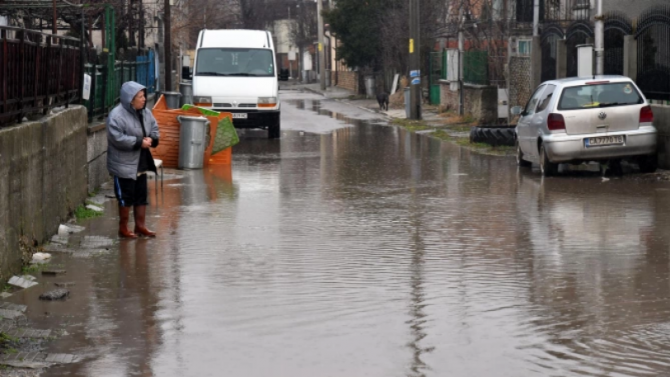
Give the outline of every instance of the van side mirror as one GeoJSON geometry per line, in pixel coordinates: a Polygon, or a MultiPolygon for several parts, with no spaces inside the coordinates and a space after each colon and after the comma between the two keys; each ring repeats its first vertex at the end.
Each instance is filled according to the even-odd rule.
{"type": "Polygon", "coordinates": [[[512,115],[517,116],[517,115],[521,115],[523,112],[523,108],[520,106],[513,106],[510,111],[512,115]]]}

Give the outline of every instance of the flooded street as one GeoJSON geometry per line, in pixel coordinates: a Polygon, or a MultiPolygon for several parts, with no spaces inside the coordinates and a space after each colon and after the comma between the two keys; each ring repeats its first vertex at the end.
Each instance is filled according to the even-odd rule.
{"type": "MultiPolygon", "coordinates": [[[[80,355],[82,362],[47,369],[44,376],[237,376],[256,377],[451,376],[661,376],[670,372],[670,184],[623,179],[602,180],[598,173],[570,173],[543,179],[537,171],[517,168],[513,158],[487,156],[390,126],[375,114],[309,94],[285,92],[282,113],[282,139],[268,140],[265,132],[245,131],[233,152],[233,167],[216,166],[194,171],[167,171],[162,192],[151,183],[148,225],[160,235],[155,239],[123,240],[93,256],[57,256],[68,275],[39,281],[75,281],[66,302],[36,302],[42,288],[27,289],[10,301],[29,305],[27,315],[35,328],[57,326],[69,334],[48,343],[48,350],[80,355]]],[[[86,236],[117,237],[116,202],[105,202],[106,216],[84,222],[86,236]]]]}

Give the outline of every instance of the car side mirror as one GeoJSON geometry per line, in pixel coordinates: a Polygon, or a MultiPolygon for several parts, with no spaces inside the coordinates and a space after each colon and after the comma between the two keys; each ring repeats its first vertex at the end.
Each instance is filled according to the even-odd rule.
{"type": "Polygon", "coordinates": [[[520,106],[513,106],[510,111],[512,115],[517,116],[517,115],[521,115],[523,112],[523,108],[520,106]]]}

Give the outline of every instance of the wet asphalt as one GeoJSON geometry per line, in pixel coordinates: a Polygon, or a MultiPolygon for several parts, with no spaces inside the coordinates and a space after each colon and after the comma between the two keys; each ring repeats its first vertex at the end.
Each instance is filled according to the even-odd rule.
{"type": "MultiPolygon", "coordinates": [[[[82,362],[48,369],[43,376],[380,376],[669,376],[670,370],[670,184],[621,179],[603,180],[598,173],[575,172],[544,179],[534,170],[517,168],[513,158],[488,156],[391,126],[377,115],[307,93],[284,92],[281,140],[267,140],[263,131],[241,132],[241,143],[234,148],[232,167],[219,166],[190,171],[167,170],[163,188],[156,194],[152,183],[148,224],[159,233],[158,239],[124,240],[90,257],[56,255],[53,263],[68,270],[66,277],[39,277],[41,282],[74,281],[68,301],[43,303],[36,298],[45,288],[29,288],[10,299],[29,306],[27,315],[35,328],[60,328],[68,333],[48,343],[47,351],[80,355],[82,362]]],[[[85,234],[117,238],[115,201],[105,202],[106,216],[84,222],[85,234]]]]}

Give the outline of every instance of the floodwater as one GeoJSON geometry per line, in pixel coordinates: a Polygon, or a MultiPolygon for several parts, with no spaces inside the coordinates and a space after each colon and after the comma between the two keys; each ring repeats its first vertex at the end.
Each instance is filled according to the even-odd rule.
{"type": "MultiPolygon", "coordinates": [[[[513,159],[480,155],[446,143],[378,124],[374,116],[356,122],[326,109],[341,104],[302,98],[297,94],[285,105],[282,140],[267,140],[264,133],[246,132],[234,150],[233,168],[218,167],[166,176],[162,193],[152,193],[149,224],[160,234],[156,240],[122,241],[105,254],[92,258],[64,258],[68,280],[78,281],[67,302],[31,304],[28,315],[37,327],[58,324],[70,334],[50,343],[50,350],[84,356],[81,363],[48,369],[45,376],[381,376],[661,376],[670,372],[670,185],[625,179],[602,180],[598,174],[570,173],[543,180],[536,171],[517,169],[513,159]],[[320,132],[309,132],[309,122],[320,132]]],[[[114,202],[106,203],[108,217],[87,222],[87,234],[115,236],[114,202]]]]}

